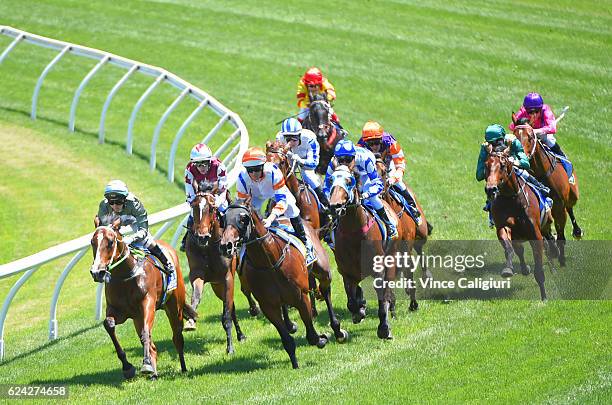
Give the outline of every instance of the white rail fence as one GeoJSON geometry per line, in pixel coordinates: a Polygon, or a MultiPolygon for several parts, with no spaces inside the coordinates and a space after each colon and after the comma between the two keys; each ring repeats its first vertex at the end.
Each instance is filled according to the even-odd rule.
{"type": "MultiPolygon", "coordinates": [[[[125,74],[116,83],[107,95],[100,116],[98,136],[99,143],[104,143],[106,115],[113,98],[120,88],[136,73],[154,77],[155,81],[145,90],[133,107],[129,120],[126,138],[126,152],[132,155],[134,134],[133,129],[139,111],[145,101],[161,83],[165,82],[176,88],[178,94],[160,118],[152,135],[150,155],[150,170],[156,170],[156,149],[162,127],[175,108],[188,96],[198,101],[198,105],[182,124],[174,137],[168,161],[168,181],[174,182],[175,159],[179,143],[189,126],[206,107],[220,117],[201,142],[207,142],[225,125],[231,125],[234,130],[214,153],[221,158],[228,168],[228,181],[231,187],[235,182],[239,168],[236,164],[248,146],[248,132],[240,117],[204,91],[166,70],[95,49],[44,37],[7,26],[0,26],[0,34],[14,39],[0,55],[0,65],[19,43],[28,43],[58,51],[57,55],[50,61],[42,71],[33,90],[31,105],[31,118],[35,120],[39,93],[45,78],[52,69],[68,53],[99,61],[84,77],[75,91],[71,105],[68,127],[71,132],[75,130],[76,112],[80,96],[90,80],[95,75],[108,63],[127,70],[125,74]]],[[[70,272],[85,255],[90,248],[90,236],[89,234],[42,251],[35,254],[0,266],[0,279],[23,273],[10,290],[0,310],[0,363],[4,358],[4,331],[6,316],[12,301],[18,291],[27,280],[43,265],[70,254],[75,253],[60,275],[55,285],[50,307],[49,340],[57,339],[58,335],[57,304],[63,283],[70,272]]],[[[175,247],[181,234],[189,212],[188,204],[183,204],[152,214],[149,218],[150,226],[163,224],[155,234],[155,238],[160,238],[174,225],[180,222],[171,240],[171,244],[175,247]]],[[[97,286],[95,316],[97,320],[101,319],[103,304],[102,300],[103,284],[97,286]]]]}

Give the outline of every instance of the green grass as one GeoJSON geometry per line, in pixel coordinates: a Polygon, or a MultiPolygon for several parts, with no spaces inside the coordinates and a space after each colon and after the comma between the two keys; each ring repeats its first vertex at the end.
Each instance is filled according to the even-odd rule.
{"type": "MultiPolygon", "coordinates": [[[[276,134],[275,122],[294,112],[295,82],[309,65],[319,65],[337,88],[336,110],[354,140],[365,120],[376,119],[400,139],[408,160],[407,178],[435,226],[435,239],[494,239],[481,208],[484,199],[482,184],[473,180],[478,150],[485,126],[495,121],[505,125],[527,91],[538,90],[556,111],[568,104],[572,107],[559,129],[558,140],[576,165],[582,196],[575,211],[588,239],[612,240],[608,217],[612,148],[609,117],[611,73],[611,2],[465,2],[453,1],[339,2],[306,10],[304,2],[223,2],[203,1],[84,2],[62,1],[3,1],[1,23],[46,36],[98,48],[167,69],[207,91],[241,116],[255,145],[276,134]]],[[[188,375],[181,376],[165,316],[160,313],[153,334],[159,348],[160,381],[123,382],[113,347],[102,327],[93,320],[94,290],[84,259],[68,278],[59,303],[60,340],[45,344],[51,290],[66,260],[41,268],[18,294],[9,313],[5,335],[7,361],[0,365],[0,383],[68,383],[71,400],[80,401],[128,402],[180,400],[190,402],[378,402],[541,402],[606,403],[612,396],[610,301],[553,301],[453,302],[423,301],[418,313],[408,313],[405,301],[392,324],[395,341],[383,343],[375,337],[377,321],[373,309],[361,325],[351,325],[339,275],[334,282],[334,303],[352,340],[345,346],[332,343],[322,350],[307,346],[300,323],[297,354],[302,368],[293,372],[273,327],[264,318],[247,318],[245,298],[237,294],[240,319],[248,339],[232,358],[224,354],[224,336],[219,320],[221,306],[208,287],[199,311],[203,319],[197,332],[186,335],[188,375]]],[[[183,201],[180,180],[172,186],[164,177],[173,134],[195,106],[195,102],[182,103],[163,128],[156,173],[148,170],[150,138],[157,120],[177,93],[165,85],[144,104],[135,127],[134,157],[125,155],[125,136],[131,107],[152,79],[132,79],[114,98],[107,121],[107,144],[97,145],[98,120],[104,97],[123,72],[109,66],[83,92],[77,113],[77,133],[66,129],[72,95],[81,78],[96,62],[68,56],[48,75],[39,98],[39,120],[29,121],[30,97],[38,74],[55,53],[21,43],[0,66],[0,263],[5,263],[89,232],[105,182],[122,177],[152,213],[183,201]]],[[[196,119],[181,142],[176,167],[178,180],[190,148],[217,121],[211,113],[196,119]]],[[[141,363],[141,349],[131,324],[118,327],[119,337],[134,365],[141,363]]],[[[0,281],[1,300],[17,277],[0,281]]],[[[327,330],[327,316],[319,316],[318,329],[327,330]]],[[[0,50],[11,42],[0,36],[0,50]]],[[[535,290],[535,281],[521,281],[535,290]]]]}

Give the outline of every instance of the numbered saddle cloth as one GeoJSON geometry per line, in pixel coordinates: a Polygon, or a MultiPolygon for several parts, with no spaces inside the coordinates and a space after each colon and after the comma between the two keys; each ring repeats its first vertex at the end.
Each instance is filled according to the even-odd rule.
{"type": "MultiPolygon", "coordinates": [[[[309,266],[317,260],[316,254],[312,247],[312,243],[309,239],[309,245],[310,246],[306,247],[299,238],[290,233],[293,231],[293,228],[284,224],[276,223],[268,229],[278,236],[283,240],[288,243],[296,247],[305,258],[307,267],[309,266]]],[[[306,237],[308,238],[308,234],[306,237]]]]}

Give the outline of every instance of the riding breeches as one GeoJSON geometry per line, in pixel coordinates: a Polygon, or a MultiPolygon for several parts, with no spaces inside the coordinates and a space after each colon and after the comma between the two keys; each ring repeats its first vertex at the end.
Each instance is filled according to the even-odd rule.
{"type": "Polygon", "coordinates": [[[556,139],[554,135],[554,134],[549,133],[547,134],[543,134],[538,136],[539,139],[543,142],[550,148],[552,148],[556,143],[556,139]]]}
{"type": "MultiPolygon", "coordinates": [[[[300,211],[296,204],[295,198],[293,198],[293,195],[288,195],[289,199],[284,203],[288,206],[284,214],[288,218],[294,218],[299,216],[300,211]]],[[[267,199],[261,199],[256,197],[252,197],[251,202],[252,206],[259,212],[261,212],[261,209],[267,199]]]]}
{"type": "Polygon", "coordinates": [[[322,183],[320,176],[316,174],[314,170],[308,170],[304,168],[302,168],[302,175],[304,180],[311,188],[316,189],[320,187],[322,183]]]}

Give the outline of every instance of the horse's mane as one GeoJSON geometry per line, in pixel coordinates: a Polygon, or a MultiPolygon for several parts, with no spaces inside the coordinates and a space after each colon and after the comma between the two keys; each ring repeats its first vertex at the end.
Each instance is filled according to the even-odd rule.
{"type": "Polygon", "coordinates": [[[529,125],[529,119],[525,117],[518,119],[515,124],[516,125],[529,125]]]}

